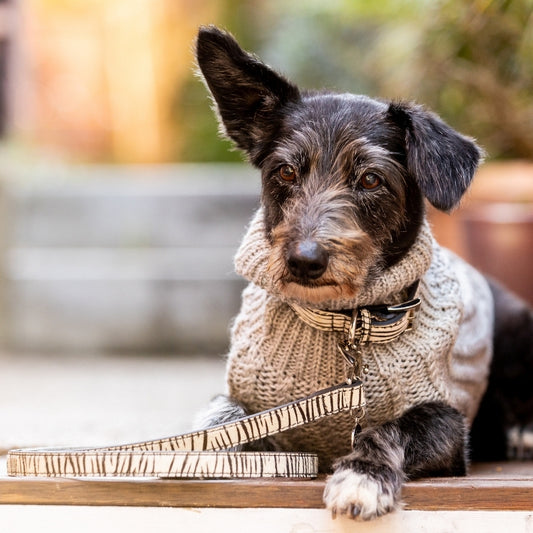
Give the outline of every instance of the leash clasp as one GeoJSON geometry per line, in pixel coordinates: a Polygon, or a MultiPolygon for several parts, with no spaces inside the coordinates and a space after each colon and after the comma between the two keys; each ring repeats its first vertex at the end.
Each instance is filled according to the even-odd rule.
{"type": "MultiPolygon", "coordinates": [[[[370,313],[367,309],[361,308],[353,310],[350,326],[347,337],[344,342],[338,344],[338,347],[351,369],[347,382],[349,385],[356,380],[362,381],[362,376],[369,371],[368,365],[363,363],[363,356],[360,343],[368,341],[371,325],[371,317],[370,313]]],[[[364,406],[359,407],[351,410],[351,414],[354,420],[351,436],[351,448],[355,448],[357,436],[361,431],[362,427],[361,423],[365,416],[366,412],[364,406]]]]}
{"type": "Polygon", "coordinates": [[[354,380],[362,378],[362,375],[368,373],[368,366],[363,364],[362,352],[360,344],[365,341],[370,329],[370,314],[365,308],[360,309],[354,309],[348,335],[345,341],[338,344],[338,348],[351,368],[351,374],[348,379],[349,383],[354,380]],[[359,331],[357,326],[361,324],[359,331]]]}
{"type": "Polygon", "coordinates": [[[354,419],[354,426],[351,435],[351,449],[355,449],[357,435],[362,431],[362,427],[361,422],[364,417],[366,413],[364,407],[359,407],[351,412],[354,419]]]}

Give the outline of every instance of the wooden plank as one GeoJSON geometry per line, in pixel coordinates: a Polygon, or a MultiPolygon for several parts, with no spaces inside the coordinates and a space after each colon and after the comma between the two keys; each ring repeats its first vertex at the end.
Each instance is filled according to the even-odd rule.
{"type": "Polygon", "coordinates": [[[403,494],[407,509],[434,510],[533,510],[533,480],[526,479],[514,480],[481,480],[474,480],[466,478],[454,478],[443,480],[431,480],[409,483],[404,487],[403,494]]]}
{"type": "MultiPolygon", "coordinates": [[[[209,507],[230,508],[323,508],[322,495],[326,479],[311,480],[269,479],[245,480],[208,480],[104,479],[72,479],[0,478],[0,504],[120,506],[153,506],[197,508],[209,507]]],[[[487,466],[473,470],[473,474],[465,478],[433,478],[407,483],[402,491],[406,509],[431,511],[438,510],[533,510],[533,463],[524,463],[522,467],[487,466]]]]}

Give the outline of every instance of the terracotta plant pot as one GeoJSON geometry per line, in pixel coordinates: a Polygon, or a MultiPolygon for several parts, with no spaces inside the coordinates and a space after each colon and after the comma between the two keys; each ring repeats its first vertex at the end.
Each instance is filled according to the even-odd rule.
{"type": "Polygon", "coordinates": [[[486,274],[494,277],[533,305],[533,162],[514,161],[489,163],[482,166],[478,172],[473,185],[461,208],[450,216],[432,211],[430,216],[438,241],[452,249],[486,274]]]}

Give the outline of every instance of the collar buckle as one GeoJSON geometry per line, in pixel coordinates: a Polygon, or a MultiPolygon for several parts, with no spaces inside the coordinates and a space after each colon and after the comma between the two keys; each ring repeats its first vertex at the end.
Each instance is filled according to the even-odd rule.
{"type": "Polygon", "coordinates": [[[385,307],[389,313],[400,313],[406,311],[417,311],[420,306],[421,302],[419,298],[415,298],[411,300],[397,305],[389,305],[385,307]]]}

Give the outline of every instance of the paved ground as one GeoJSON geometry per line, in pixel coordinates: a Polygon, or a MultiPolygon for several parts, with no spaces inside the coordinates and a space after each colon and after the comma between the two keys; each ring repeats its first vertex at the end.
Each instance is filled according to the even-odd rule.
{"type": "MultiPolygon", "coordinates": [[[[57,356],[1,353],[0,358],[0,455],[12,448],[34,446],[71,446],[102,445],[143,440],[167,436],[191,429],[195,414],[203,408],[214,394],[224,391],[224,362],[221,357],[155,356],[125,356],[83,355],[57,356]]],[[[0,475],[5,475],[5,463],[0,463],[0,475]]]]}

